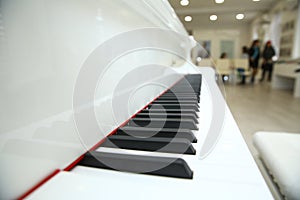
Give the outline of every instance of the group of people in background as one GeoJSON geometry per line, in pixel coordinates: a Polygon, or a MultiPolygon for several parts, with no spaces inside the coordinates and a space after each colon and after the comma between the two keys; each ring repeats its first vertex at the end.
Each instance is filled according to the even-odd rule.
{"type": "MultiPolygon", "coordinates": [[[[249,59],[249,65],[252,71],[251,79],[251,83],[254,83],[258,70],[260,57],[261,57],[260,44],[259,40],[254,40],[252,43],[251,47],[248,49],[245,45],[242,49],[242,58],[246,58],[249,59]]],[[[268,72],[268,81],[271,81],[272,77],[273,67],[273,61],[272,59],[275,55],[275,51],[272,45],[271,41],[266,42],[266,43],[262,53],[262,57],[263,59],[261,67],[263,71],[260,80],[261,83],[263,81],[267,72],[268,72]]],[[[246,80],[246,76],[242,76],[242,80],[239,84],[245,84],[246,80]]]]}

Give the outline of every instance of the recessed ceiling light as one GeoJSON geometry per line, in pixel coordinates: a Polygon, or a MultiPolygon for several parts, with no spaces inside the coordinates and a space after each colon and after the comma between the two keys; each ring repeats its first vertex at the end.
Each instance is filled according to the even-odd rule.
{"type": "Polygon", "coordinates": [[[187,22],[188,22],[192,21],[192,17],[190,16],[185,16],[184,20],[187,22]]]}
{"type": "Polygon", "coordinates": [[[251,1],[257,2],[261,1],[259,0],[253,0],[251,1]]]}
{"type": "Polygon", "coordinates": [[[241,20],[244,19],[245,15],[244,17],[244,14],[237,14],[236,17],[237,20],[241,20]]]}
{"type": "Polygon", "coordinates": [[[217,15],[211,15],[210,18],[211,21],[216,21],[218,19],[217,15]]]}
{"type": "Polygon", "coordinates": [[[224,0],[215,0],[215,3],[220,4],[224,2],[224,0]]]}
{"type": "Polygon", "coordinates": [[[181,0],[180,3],[182,6],[186,6],[189,5],[189,0],[181,0]]]}

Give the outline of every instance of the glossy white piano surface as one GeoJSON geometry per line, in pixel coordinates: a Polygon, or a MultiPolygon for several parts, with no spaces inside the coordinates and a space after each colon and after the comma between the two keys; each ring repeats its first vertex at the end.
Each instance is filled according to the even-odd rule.
{"type": "MultiPolygon", "coordinates": [[[[161,0],[154,1],[150,0],[92,0],[88,1],[74,0],[51,1],[47,0],[29,0],[25,1],[3,0],[0,4],[0,110],[0,199],[16,199],[57,169],[63,170],[84,153],[122,123],[166,89],[183,75],[174,72],[198,72],[189,62],[192,43],[182,25],[167,1],[161,0]],[[103,75],[92,92],[94,98],[91,106],[88,101],[74,107],[74,93],[76,94],[78,79],[82,74],[82,69],[90,63],[103,75]],[[84,113],[93,110],[98,127],[94,128],[89,116],[84,113]],[[103,43],[109,46],[99,57],[93,56],[103,47],[103,43]],[[108,58],[115,58],[105,65],[100,65],[108,58]],[[114,105],[123,105],[117,114],[114,105]],[[85,121],[84,126],[80,127],[77,120],[85,121]]],[[[210,91],[207,84],[204,84],[201,99],[199,142],[196,146],[198,155],[194,156],[183,156],[195,173],[194,180],[184,180],[77,167],[71,173],[62,171],[29,196],[29,199],[88,199],[111,198],[133,199],[137,197],[144,199],[164,198],[175,197],[222,199],[271,199],[272,197],[248,149],[230,112],[226,106],[224,127],[221,138],[214,151],[204,161],[199,158],[200,149],[211,123],[212,113],[211,92],[220,93],[216,90],[210,91]]]]}
{"type": "MultiPolygon", "coordinates": [[[[138,198],[147,199],[197,199],[201,198],[206,199],[273,199],[249,151],[233,118],[227,106],[226,106],[224,126],[221,137],[216,147],[210,155],[205,159],[200,159],[199,155],[200,149],[208,131],[212,116],[212,106],[210,93],[206,82],[202,87],[199,131],[195,132],[200,143],[193,144],[197,151],[197,155],[183,155],[182,157],[189,165],[194,172],[194,178],[190,180],[154,176],[121,172],[85,167],[77,167],[70,172],[61,172],[51,180],[29,197],[29,199],[54,199],[58,198],[69,199],[82,199],[87,197],[91,199],[105,198],[116,199],[134,199],[138,198]]],[[[124,150],[120,150],[105,148],[99,148],[98,151],[124,153],[124,150]]],[[[162,156],[174,156],[174,154],[158,153],[151,153],[151,155],[162,156]]],[[[140,154],[138,151],[129,150],[125,153],[140,154]]]]}

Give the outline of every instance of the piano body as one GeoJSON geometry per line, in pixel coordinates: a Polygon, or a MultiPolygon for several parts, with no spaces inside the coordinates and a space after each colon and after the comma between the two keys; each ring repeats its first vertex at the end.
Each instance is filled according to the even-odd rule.
{"type": "Polygon", "coordinates": [[[0,42],[1,86],[0,167],[0,199],[184,199],[273,199],[216,84],[214,71],[208,67],[197,68],[190,61],[190,52],[195,43],[189,37],[167,0],[111,0],[62,0],[58,1],[42,0],[1,0],[0,5],[0,42]]]}

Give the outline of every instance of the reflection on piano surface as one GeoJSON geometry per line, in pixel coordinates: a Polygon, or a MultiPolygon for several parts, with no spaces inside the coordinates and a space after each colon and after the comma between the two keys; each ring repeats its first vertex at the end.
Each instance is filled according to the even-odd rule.
{"type": "Polygon", "coordinates": [[[0,199],[26,198],[31,199],[179,199],[273,199],[214,80],[214,72],[207,67],[197,68],[190,62],[190,51],[195,44],[189,37],[167,0],[135,0],[104,0],[78,1],[71,0],[51,1],[40,1],[32,0],[22,1],[2,0],[0,4],[1,97],[0,156],[0,199]],[[201,151],[208,140],[210,146],[216,145],[210,155],[204,159],[201,151]],[[206,139],[218,139],[209,136],[210,130],[219,130],[220,137],[218,143],[206,139]],[[210,129],[215,124],[223,129],[210,129]],[[222,112],[216,102],[224,105],[222,112]],[[221,114],[217,119],[214,113],[221,114]]]}
{"type": "Polygon", "coordinates": [[[197,130],[198,128],[194,119],[185,119],[181,114],[182,106],[187,107],[190,115],[195,116],[198,109],[198,98],[194,98],[200,96],[201,79],[201,75],[186,75],[184,79],[180,81],[144,109],[148,111],[147,115],[142,118],[137,117],[139,114],[128,122],[129,123],[115,133],[117,134],[108,137],[99,149],[95,150],[84,156],[83,160],[80,161],[79,166],[95,167],[105,169],[113,169],[126,172],[141,173],[171,177],[193,179],[193,173],[186,162],[182,159],[176,157],[182,154],[195,155],[196,152],[189,137],[196,138],[190,130],[197,130]],[[127,149],[139,151],[144,151],[170,153],[175,153],[175,157],[150,156],[134,154],[101,152],[102,147],[109,150],[122,149],[127,149]],[[152,105],[156,105],[161,107],[160,112],[155,113],[153,118],[151,110],[154,109],[152,105]],[[132,135],[130,131],[131,127],[136,127],[135,131],[141,136],[132,135]],[[169,115],[168,110],[178,111],[177,115],[169,115]],[[190,102],[181,99],[181,97],[191,97],[190,102]],[[168,97],[168,100],[161,101],[160,97],[168,97]],[[181,138],[177,138],[177,130],[180,134],[181,138]],[[156,134],[162,135],[165,137],[156,137],[156,134]],[[182,128],[184,132],[188,132],[188,134],[181,133],[182,128]],[[153,128],[159,128],[155,133],[153,128]],[[176,133],[172,135],[168,135],[169,132],[176,133]],[[161,116],[156,115],[161,113],[161,116]],[[124,134],[119,135],[120,132],[124,134]]]}

